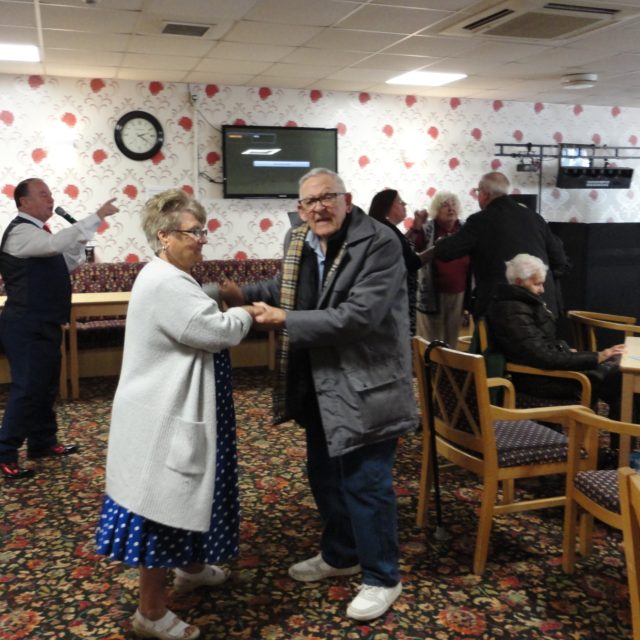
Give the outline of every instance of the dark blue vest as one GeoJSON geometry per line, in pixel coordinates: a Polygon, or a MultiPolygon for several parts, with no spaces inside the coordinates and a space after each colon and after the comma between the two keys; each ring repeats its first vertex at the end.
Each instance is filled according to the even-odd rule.
{"type": "Polygon", "coordinates": [[[4,252],[4,246],[7,238],[17,224],[35,224],[23,218],[15,217],[5,231],[0,244],[0,273],[4,281],[7,297],[3,313],[52,323],[63,324],[69,321],[71,302],[71,284],[69,274],[64,257],[59,255],[45,257],[17,258],[4,252]]]}

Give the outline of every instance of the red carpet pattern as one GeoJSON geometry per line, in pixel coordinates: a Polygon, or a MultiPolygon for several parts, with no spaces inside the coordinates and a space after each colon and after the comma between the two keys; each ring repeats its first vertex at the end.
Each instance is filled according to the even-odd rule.
{"type": "MultiPolygon", "coordinates": [[[[447,468],[442,473],[444,514],[449,540],[435,541],[431,526],[424,532],[415,526],[421,435],[415,434],[402,440],[396,466],[404,593],[384,618],[360,626],[343,615],[358,583],[357,576],[322,583],[298,584],[288,577],[287,568],[291,563],[316,553],[320,526],[304,476],[304,436],[295,424],[270,425],[269,373],[261,369],[235,371],[241,491],[241,556],[231,564],[232,579],[218,590],[202,590],[171,598],[170,606],[183,618],[201,627],[205,639],[323,640],[342,639],[401,640],[471,638],[593,640],[628,638],[631,634],[628,595],[620,534],[597,526],[593,556],[579,560],[576,574],[567,577],[561,570],[562,510],[556,509],[499,517],[493,529],[487,570],[481,578],[470,573],[480,492],[474,476],[447,468]]],[[[79,443],[82,453],[64,460],[47,459],[33,463],[38,476],[18,483],[0,482],[0,640],[120,640],[134,637],[129,621],[136,607],[138,572],[95,555],[93,537],[102,497],[109,416],[115,379],[82,380],[82,401],[60,403],[61,441],[79,443]]],[[[544,492],[547,486],[532,482],[526,491],[544,492]]],[[[0,401],[7,396],[3,386],[0,401]]]]}

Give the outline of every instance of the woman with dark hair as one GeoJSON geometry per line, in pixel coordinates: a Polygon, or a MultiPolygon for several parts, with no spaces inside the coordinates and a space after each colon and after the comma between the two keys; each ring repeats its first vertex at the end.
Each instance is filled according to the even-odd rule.
{"type": "MultiPolygon", "coordinates": [[[[428,259],[426,252],[416,253],[408,240],[396,226],[406,218],[406,204],[401,198],[397,190],[393,189],[386,189],[377,193],[373,198],[368,212],[369,216],[390,227],[396,234],[402,246],[403,256],[407,272],[407,285],[409,301],[410,326],[411,336],[415,335],[416,323],[416,306],[417,272],[428,259]]],[[[426,216],[426,212],[416,212],[416,216],[426,216]]]]}

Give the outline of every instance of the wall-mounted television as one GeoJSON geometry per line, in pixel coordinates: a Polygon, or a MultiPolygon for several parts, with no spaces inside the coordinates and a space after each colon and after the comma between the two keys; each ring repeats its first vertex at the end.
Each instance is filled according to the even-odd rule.
{"type": "Polygon", "coordinates": [[[337,172],[337,129],[320,128],[223,125],[222,130],[223,141],[222,150],[224,198],[298,198],[298,180],[312,168],[324,167],[337,172]]]}

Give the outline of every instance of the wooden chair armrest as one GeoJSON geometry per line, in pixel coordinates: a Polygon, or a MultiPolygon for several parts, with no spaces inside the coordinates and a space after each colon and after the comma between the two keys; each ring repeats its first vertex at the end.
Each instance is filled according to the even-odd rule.
{"type": "Polygon", "coordinates": [[[521,409],[515,409],[495,406],[491,405],[492,417],[495,420],[525,420],[558,422],[563,424],[570,415],[571,410],[594,413],[590,410],[582,405],[568,405],[552,407],[544,407],[521,409]]]}
{"type": "Polygon", "coordinates": [[[598,320],[635,325],[637,320],[636,317],[596,312],[587,311],[569,310],[567,313],[567,317],[576,319],[579,321],[584,320],[588,321],[593,320],[598,320]]]}
{"type": "Polygon", "coordinates": [[[627,335],[636,334],[640,333],[640,326],[638,325],[619,322],[609,321],[592,318],[579,318],[574,316],[574,320],[585,326],[589,327],[605,329],[621,332],[627,335]]]}
{"type": "Polygon", "coordinates": [[[487,378],[487,385],[489,389],[502,387],[504,390],[504,406],[510,408],[515,408],[515,390],[511,381],[505,378],[497,377],[493,377],[491,378],[487,378]]]}
{"type": "Polygon", "coordinates": [[[583,373],[577,371],[567,370],[546,370],[528,366],[507,362],[505,365],[505,370],[511,373],[518,373],[530,375],[536,375],[561,378],[576,380],[580,384],[581,388],[580,396],[582,400],[582,404],[587,407],[591,405],[591,384],[589,378],[583,373]]]}

